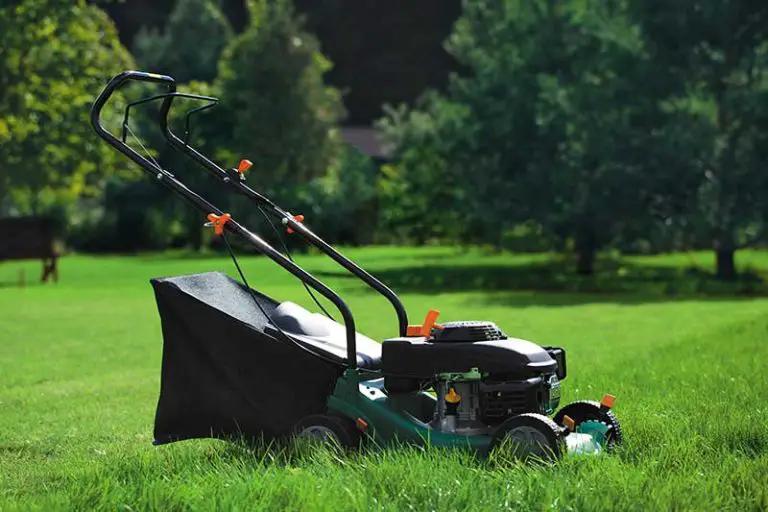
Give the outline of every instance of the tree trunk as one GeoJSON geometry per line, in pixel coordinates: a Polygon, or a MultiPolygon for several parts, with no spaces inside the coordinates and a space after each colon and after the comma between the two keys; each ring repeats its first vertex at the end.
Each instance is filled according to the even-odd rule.
{"type": "Polygon", "coordinates": [[[494,234],[495,241],[494,246],[494,253],[499,254],[503,252],[504,248],[504,242],[505,228],[503,223],[500,223],[496,226],[497,230],[494,234]]]}
{"type": "Polygon", "coordinates": [[[580,230],[576,236],[575,247],[577,258],[577,266],[576,270],[578,275],[593,275],[597,250],[597,241],[591,229],[586,228],[580,230]]]}
{"type": "Polygon", "coordinates": [[[6,216],[7,187],[6,186],[3,178],[0,178],[0,218],[6,216]]]}
{"type": "Polygon", "coordinates": [[[200,252],[203,246],[203,224],[198,213],[196,211],[192,212],[187,212],[185,222],[185,232],[186,245],[195,252],[200,252]]]}
{"type": "Polygon", "coordinates": [[[728,281],[733,281],[737,278],[735,263],[735,249],[729,247],[727,248],[721,248],[716,250],[716,277],[721,280],[728,281]]]}
{"type": "Polygon", "coordinates": [[[197,229],[191,230],[190,235],[190,240],[189,238],[190,245],[193,251],[198,252],[202,251],[203,243],[203,231],[201,227],[197,225],[197,229]]]}

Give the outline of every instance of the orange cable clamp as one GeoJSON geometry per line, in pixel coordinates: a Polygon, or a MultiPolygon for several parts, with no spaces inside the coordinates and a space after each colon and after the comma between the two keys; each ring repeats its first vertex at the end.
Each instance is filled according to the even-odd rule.
{"type": "Polygon", "coordinates": [[[231,214],[225,213],[220,216],[213,213],[209,213],[207,217],[210,225],[214,227],[214,231],[217,236],[221,236],[224,232],[224,227],[231,219],[231,214]]]}

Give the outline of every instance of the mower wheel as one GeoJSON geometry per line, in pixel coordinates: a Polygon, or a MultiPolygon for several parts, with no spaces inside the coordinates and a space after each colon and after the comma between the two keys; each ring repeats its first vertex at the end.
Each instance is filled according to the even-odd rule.
{"type": "Polygon", "coordinates": [[[357,429],[355,424],[351,419],[341,416],[325,414],[318,414],[304,417],[297,423],[293,430],[295,438],[306,438],[330,443],[344,449],[356,449],[361,445],[362,433],[357,429]]]}
{"type": "Polygon", "coordinates": [[[489,451],[494,452],[500,449],[504,450],[516,457],[522,459],[536,458],[546,461],[558,460],[565,451],[563,429],[559,427],[548,417],[540,414],[532,413],[526,413],[509,418],[498,427],[492,438],[489,451]]]}
{"type": "Polygon", "coordinates": [[[573,420],[575,428],[578,432],[580,425],[592,422],[600,423],[605,431],[605,448],[609,450],[622,443],[622,434],[619,420],[611,410],[602,408],[600,403],[596,401],[581,400],[573,402],[565,406],[558,411],[552,420],[558,425],[564,425],[563,419],[567,415],[573,420]]]}

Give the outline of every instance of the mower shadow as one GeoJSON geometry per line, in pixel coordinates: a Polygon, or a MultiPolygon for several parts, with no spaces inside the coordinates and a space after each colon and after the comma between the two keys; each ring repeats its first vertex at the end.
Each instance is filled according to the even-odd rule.
{"type": "MultiPolygon", "coordinates": [[[[691,300],[746,300],[768,296],[768,283],[757,273],[743,273],[737,282],[724,282],[716,280],[710,272],[694,267],[683,268],[667,266],[640,265],[616,260],[603,261],[594,276],[577,276],[569,263],[554,260],[519,264],[448,265],[437,263],[431,265],[375,270],[373,274],[399,293],[437,294],[446,293],[485,293],[492,302],[516,306],[565,306],[588,303],[640,303],[691,300]]],[[[353,277],[342,271],[315,271],[316,276],[348,281],[353,277]]],[[[349,292],[362,289],[355,283],[343,291],[349,292]]]]}

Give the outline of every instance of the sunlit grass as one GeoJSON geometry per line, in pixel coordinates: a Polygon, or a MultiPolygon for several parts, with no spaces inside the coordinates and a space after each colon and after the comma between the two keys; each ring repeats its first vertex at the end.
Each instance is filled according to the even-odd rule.
{"type": "MultiPolygon", "coordinates": [[[[59,285],[15,287],[19,268],[25,268],[28,282],[37,277],[39,263],[0,264],[0,480],[0,509],[249,510],[500,510],[638,510],[763,510],[768,508],[768,299],[749,297],[735,287],[713,290],[682,286],[672,293],[638,278],[626,287],[617,272],[606,284],[617,287],[597,293],[577,293],[568,286],[547,293],[536,291],[523,279],[526,270],[551,258],[545,255],[485,255],[476,249],[466,254],[450,248],[352,250],[350,254],[381,276],[390,278],[417,322],[430,307],[441,310],[441,319],[486,319],[496,321],[511,335],[567,348],[570,375],[564,384],[564,400],[600,397],[605,391],[618,395],[616,410],[623,423],[627,444],[616,454],[599,458],[573,458],[552,467],[523,467],[506,460],[482,461],[462,452],[410,449],[378,450],[344,458],[325,451],[268,452],[205,439],[156,448],[151,445],[152,422],[157,398],[162,339],[149,278],[211,270],[234,271],[228,259],[156,256],[64,258],[59,285]],[[498,274],[507,287],[493,286],[490,280],[498,274]]],[[[347,299],[363,332],[378,339],[396,334],[395,316],[386,302],[355,282],[338,274],[331,261],[304,255],[298,260],[323,277],[347,299]]],[[[242,262],[252,285],[277,298],[312,305],[302,288],[264,258],[248,257],[242,262]]],[[[710,253],[626,259],[630,269],[669,268],[685,277],[687,268],[712,269],[710,253]]],[[[768,254],[744,253],[738,261],[760,273],[768,269],[768,254]]]]}

